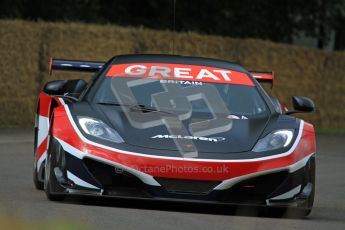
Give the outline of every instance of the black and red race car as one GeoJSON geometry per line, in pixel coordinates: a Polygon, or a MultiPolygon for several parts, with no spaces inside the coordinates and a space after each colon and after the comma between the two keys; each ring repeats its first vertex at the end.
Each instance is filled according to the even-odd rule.
{"type": "Polygon", "coordinates": [[[315,110],[312,100],[301,96],[293,97],[294,110],[288,111],[282,107],[278,100],[270,97],[258,82],[273,82],[273,73],[250,72],[238,64],[214,59],[167,55],[125,55],[112,57],[107,63],[63,60],[50,60],[50,70],[63,70],[96,72],[89,82],[82,80],[60,80],[48,82],[39,96],[35,129],[34,180],[36,188],[43,189],[50,200],[61,200],[70,195],[85,195],[105,197],[115,197],[258,206],[268,210],[292,210],[300,215],[308,215],[312,209],[315,190],[315,133],[312,125],[289,114],[300,112],[311,112],[315,110]]]}

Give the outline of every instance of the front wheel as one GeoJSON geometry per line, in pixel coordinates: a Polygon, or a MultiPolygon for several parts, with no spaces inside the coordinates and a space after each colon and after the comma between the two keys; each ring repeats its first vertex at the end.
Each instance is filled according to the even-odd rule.
{"type": "Polygon", "coordinates": [[[36,114],[35,121],[34,138],[34,151],[33,168],[33,180],[35,188],[39,190],[43,190],[44,188],[44,184],[43,182],[39,180],[38,174],[37,163],[37,157],[38,139],[38,117],[36,114]]]}
{"type": "Polygon", "coordinates": [[[37,166],[37,160],[35,156],[33,166],[33,179],[34,185],[37,190],[43,190],[44,188],[44,183],[42,182],[38,179],[37,166]]]}
{"type": "Polygon", "coordinates": [[[55,163],[57,162],[56,157],[56,151],[54,150],[58,150],[58,146],[56,146],[55,142],[57,141],[52,140],[49,145],[45,168],[44,188],[46,195],[49,200],[56,201],[60,201],[64,200],[65,196],[66,195],[62,194],[64,190],[59,184],[57,180],[54,172],[54,168],[55,168],[57,164],[55,163]]]}
{"type": "Polygon", "coordinates": [[[305,204],[303,207],[286,208],[279,208],[269,207],[266,209],[266,213],[270,216],[280,217],[295,218],[302,218],[308,216],[311,212],[313,207],[315,194],[315,172],[316,166],[315,161],[315,157],[311,157],[311,158],[305,168],[304,184],[305,186],[310,185],[312,189],[309,194],[308,198],[306,199],[305,204]]]}

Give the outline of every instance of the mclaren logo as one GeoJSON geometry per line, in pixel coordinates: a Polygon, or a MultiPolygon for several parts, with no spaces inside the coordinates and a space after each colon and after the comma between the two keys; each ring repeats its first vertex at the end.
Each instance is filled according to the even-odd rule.
{"type": "Polygon", "coordinates": [[[157,135],[150,138],[155,139],[181,139],[198,140],[202,141],[217,142],[223,141],[227,138],[221,137],[203,137],[191,136],[173,135],[157,135]]]}

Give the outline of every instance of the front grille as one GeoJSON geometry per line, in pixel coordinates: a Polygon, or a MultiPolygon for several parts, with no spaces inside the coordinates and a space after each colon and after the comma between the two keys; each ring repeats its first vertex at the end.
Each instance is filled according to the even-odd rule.
{"type": "Polygon", "coordinates": [[[215,187],[221,182],[217,181],[212,181],[194,180],[174,179],[164,178],[160,178],[156,177],[155,179],[166,191],[176,193],[181,193],[202,194],[206,194],[210,192],[215,187]]]}
{"type": "Polygon", "coordinates": [[[260,176],[243,181],[235,185],[229,189],[224,191],[221,201],[225,202],[256,203],[265,203],[266,198],[282,184],[286,178],[288,173],[287,171],[283,171],[260,176]]]}
{"type": "Polygon", "coordinates": [[[135,176],[127,172],[110,165],[106,164],[88,158],[84,158],[84,163],[90,172],[102,185],[104,190],[104,194],[107,195],[145,197],[149,196],[147,192],[146,193],[146,188],[143,182],[135,176]]]}

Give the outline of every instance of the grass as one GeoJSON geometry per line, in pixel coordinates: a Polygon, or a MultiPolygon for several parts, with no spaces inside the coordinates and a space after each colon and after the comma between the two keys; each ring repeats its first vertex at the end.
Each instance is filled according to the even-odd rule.
{"type": "Polygon", "coordinates": [[[62,221],[53,221],[45,222],[47,221],[39,222],[35,222],[35,223],[24,220],[18,217],[11,216],[9,217],[0,217],[0,228],[2,229],[23,230],[80,230],[91,229],[88,227],[86,227],[80,224],[78,224],[66,221],[60,220],[62,221]]]}
{"type": "Polygon", "coordinates": [[[317,128],[316,131],[317,134],[334,134],[345,135],[345,128],[317,128]]]}

